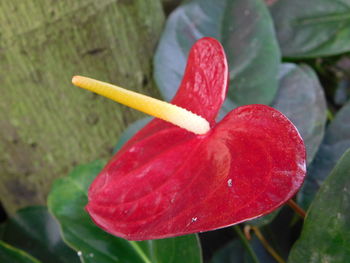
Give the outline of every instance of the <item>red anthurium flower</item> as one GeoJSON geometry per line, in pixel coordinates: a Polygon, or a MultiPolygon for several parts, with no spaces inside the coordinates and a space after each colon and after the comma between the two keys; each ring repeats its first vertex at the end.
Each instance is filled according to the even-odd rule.
{"type": "Polygon", "coordinates": [[[280,206],[290,199],[301,186],[305,175],[305,149],[303,141],[294,125],[279,111],[264,105],[251,105],[239,107],[230,112],[222,121],[216,124],[215,119],[225,98],[228,84],[228,68],[223,48],[214,38],[203,38],[195,43],[190,52],[186,69],[180,88],[171,103],[186,109],[201,116],[210,123],[210,130],[201,136],[156,118],[141,130],[118,152],[97,177],[88,190],[89,202],[86,209],[96,224],[111,234],[131,240],[139,240],[163,238],[217,229],[235,224],[267,214],[280,206]]]}

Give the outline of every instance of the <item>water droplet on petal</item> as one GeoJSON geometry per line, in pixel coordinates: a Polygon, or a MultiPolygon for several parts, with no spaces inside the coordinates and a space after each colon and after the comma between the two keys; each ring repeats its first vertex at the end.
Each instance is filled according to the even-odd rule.
{"type": "Polygon", "coordinates": [[[196,222],[197,221],[197,217],[193,217],[191,220],[191,222],[196,222]]]}
{"type": "Polygon", "coordinates": [[[227,182],[228,187],[232,187],[232,179],[229,179],[227,182]]]}

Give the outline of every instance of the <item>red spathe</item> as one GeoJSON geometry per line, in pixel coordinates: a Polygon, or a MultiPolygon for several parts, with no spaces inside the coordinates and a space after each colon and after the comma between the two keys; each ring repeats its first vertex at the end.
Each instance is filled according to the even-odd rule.
{"type": "Polygon", "coordinates": [[[305,162],[306,157],[304,144],[296,128],[283,114],[272,108],[264,105],[251,105],[239,107],[229,113],[223,120],[216,124],[215,119],[226,95],[228,80],[228,71],[226,59],[222,46],[213,38],[202,38],[191,49],[183,81],[172,103],[187,109],[207,119],[211,124],[211,129],[206,135],[196,135],[156,118],[136,134],[113,158],[93,182],[89,190],[89,202],[86,208],[94,222],[109,233],[131,240],[157,239],[217,229],[267,214],[288,201],[300,188],[305,176],[305,162]]]}

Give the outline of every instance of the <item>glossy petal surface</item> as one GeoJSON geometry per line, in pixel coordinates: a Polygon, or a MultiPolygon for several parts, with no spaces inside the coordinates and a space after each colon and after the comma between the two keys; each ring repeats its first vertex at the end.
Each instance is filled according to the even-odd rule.
{"type": "Polygon", "coordinates": [[[183,81],[177,94],[172,102],[204,117],[212,124],[212,128],[206,135],[196,135],[159,120],[153,120],[131,139],[113,158],[90,186],[87,210],[96,224],[110,233],[131,240],[155,239],[211,230],[231,225],[269,213],[292,197],[302,184],[305,174],[305,149],[302,139],[294,126],[284,115],[270,107],[262,105],[250,105],[237,108],[229,113],[220,123],[215,124],[214,120],[225,98],[228,77],[226,59],[221,45],[212,38],[204,38],[196,43],[191,50],[183,81]]]}

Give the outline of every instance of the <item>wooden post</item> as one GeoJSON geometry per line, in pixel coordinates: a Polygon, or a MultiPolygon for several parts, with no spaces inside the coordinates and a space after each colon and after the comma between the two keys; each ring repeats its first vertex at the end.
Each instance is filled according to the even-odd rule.
{"type": "Polygon", "coordinates": [[[163,26],[164,16],[160,0],[67,0],[51,1],[45,0],[31,1],[13,0],[0,2],[0,199],[9,214],[21,207],[36,204],[44,204],[52,182],[55,178],[66,175],[73,166],[100,158],[109,158],[119,135],[129,123],[140,117],[140,113],[103,98],[74,87],[71,83],[71,77],[77,73],[113,83],[152,96],[159,97],[152,80],[152,57],[163,26]]]}

